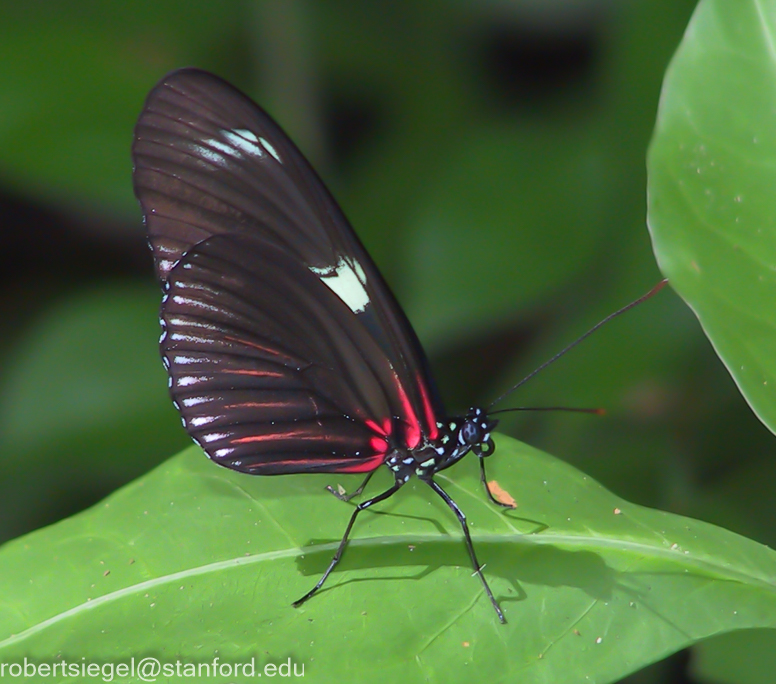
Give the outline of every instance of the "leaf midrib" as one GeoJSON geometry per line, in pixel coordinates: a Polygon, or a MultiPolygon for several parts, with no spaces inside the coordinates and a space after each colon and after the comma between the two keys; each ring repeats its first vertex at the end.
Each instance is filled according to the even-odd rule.
{"type": "MultiPolygon", "coordinates": [[[[644,557],[666,558],[696,570],[695,574],[754,586],[771,591],[776,591],[776,584],[768,579],[742,570],[738,570],[726,561],[697,557],[690,552],[619,539],[596,536],[536,534],[508,540],[509,544],[531,544],[564,548],[611,549],[644,557]]],[[[14,645],[56,624],[108,603],[167,584],[190,578],[240,566],[315,553],[334,552],[339,545],[337,541],[296,548],[292,548],[223,560],[164,575],[119,589],[90,600],[55,615],[1,641],[0,648],[14,645]]],[[[350,541],[349,545],[354,547],[384,544],[425,543],[447,543],[453,541],[434,535],[411,534],[364,538],[350,541]]],[[[504,537],[499,535],[476,535],[476,545],[505,543],[504,537]]]]}

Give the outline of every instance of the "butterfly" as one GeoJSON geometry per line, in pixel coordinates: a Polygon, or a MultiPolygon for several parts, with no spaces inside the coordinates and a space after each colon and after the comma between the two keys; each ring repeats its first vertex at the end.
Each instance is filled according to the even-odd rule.
{"type": "Polygon", "coordinates": [[[367,479],[349,496],[328,489],[345,501],[362,492],[372,474],[384,464],[394,476],[393,486],[355,506],[336,553],[317,584],[293,605],[299,606],[317,592],[340,560],[358,513],[392,496],[415,476],[446,503],[460,523],[469,558],[501,623],[506,619],[481,570],[463,511],[433,478],[471,452],[479,458],[482,482],[490,499],[501,506],[486,486],[484,459],[494,452],[492,433],[498,422],[482,408],[471,408],[465,416],[449,417],[439,396],[424,352],[408,319],[331,194],[293,142],[262,108],[220,77],[190,67],[167,74],[150,92],[136,125],[133,144],[134,188],[142,209],[157,275],[162,288],[160,349],[173,401],[189,434],[215,463],[252,476],[304,473],[364,473],[367,479]]]}

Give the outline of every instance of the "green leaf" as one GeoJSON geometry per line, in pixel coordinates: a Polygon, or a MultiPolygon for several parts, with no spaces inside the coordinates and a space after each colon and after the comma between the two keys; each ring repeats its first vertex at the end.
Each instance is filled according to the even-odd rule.
{"type": "MultiPolygon", "coordinates": [[[[610,682],[701,638],[739,628],[773,626],[776,621],[776,552],[709,524],[628,504],[568,465],[507,438],[499,437],[498,455],[490,459],[491,476],[519,502],[517,510],[501,511],[487,503],[478,483],[476,458],[437,478],[467,514],[484,571],[510,622],[501,626],[470,567],[455,517],[421,482],[414,481],[376,511],[361,514],[342,562],[321,592],[297,611],[288,605],[313,585],[333,554],[351,509],[322,490],[325,483],[355,487],[354,476],[252,478],[216,467],[193,447],[84,513],[7,544],[0,552],[4,592],[0,612],[0,661],[76,659],[110,662],[153,654],[165,660],[209,661],[216,655],[226,662],[294,660],[319,679],[351,681],[366,674],[374,682],[470,681],[472,672],[482,681],[563,682],[610,682]]],[[[389,485],[389,473],[380,471],[370,491],[389,485]]]]}
{"type": "Polygon", "coordinates": [[[649,223],[658,260],[673,286],[695,311],[707,334],[754,411],[771,430],[776,432],[776,403],[773,391],[776,381],[776,199],[776,128],[772,120],[776,103],[776,3],[772,0],[704,0],[699,4],[680,47],[671,64],[664,83],[655,134],[649,153],[649,223]]]}

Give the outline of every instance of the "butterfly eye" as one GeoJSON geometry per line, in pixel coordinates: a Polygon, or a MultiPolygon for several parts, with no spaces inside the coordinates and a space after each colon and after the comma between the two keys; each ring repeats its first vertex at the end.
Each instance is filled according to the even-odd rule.
{"type": "Polygon", "coordinates": [[[481,442],[482,440],[482,433],[478,425],[474,421],[467,420],[461,428],[461,434],[464,444],[472,446],[481,442]]]}

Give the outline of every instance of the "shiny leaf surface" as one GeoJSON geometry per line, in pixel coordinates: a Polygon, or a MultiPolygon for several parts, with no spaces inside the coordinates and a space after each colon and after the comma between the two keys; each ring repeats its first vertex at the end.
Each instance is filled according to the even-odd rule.
{"type": "Polygon", "coordinates": [[[732,2],[724,0],[705,0],[699,4],[680,47],[673,60],[664,83],[656,129],[649,155],[649,224],[658,261],[674,287],[695,311],[707,334],[750,405],[764,423],[776,432],[776,306],[776,200],[772,189],[776,183],[776,128],[772,122],[776,99],[775,67],[776,5],[772,0],[732,2]]]}
{"type": "MultiPolygon", "coordinates": [[[[765,547],[709,524],[628,504],[562,462],[501,436],[489,475],[516,499],[519,508],[501,513],[488,504],[479,487],[474,459],[438,478],[467,513],[475,541],[496,595],[500,597],[510,624],[500,626],[470,569],[454,518],[419,481],[412,484],[374,513],[359,520],[343,561],[325,590],[298,611],[288,605],[309,587],[324,568],[342,532],[349,508],[322,490],[323,484],[355,485],[349,477],[311,476],[252,478],[215,467],[193,447],[85,513],[5,545],[0,554],[3,582],[1,660],[66,658],[119,659],[154,654],[164,659],[241,661],[247,658],[304,663],[307,675],[353,679],[368,671],[373,681],[470,681],[472,671],[486,681],[578,682],[586,675],[598,682],[611,682],[698,639],[743,627],[774,626],[776,554],[765,547]]],[[[389,475],[382,473],[373,487],[385,486],[389,475]]]]}

